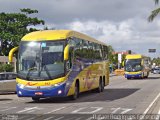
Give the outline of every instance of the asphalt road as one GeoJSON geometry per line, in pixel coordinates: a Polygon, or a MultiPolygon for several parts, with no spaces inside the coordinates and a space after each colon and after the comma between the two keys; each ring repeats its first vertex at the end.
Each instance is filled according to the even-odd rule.
{"type": "Polygon", "coordinates": [[[66,98],[57,98],[43,99],[38,102],[33,102],[31,98],[19,98],[14,94],[0,94],[0,119],[7,120],[7,118],[11,118],[14,120],[18,119],[19,120],[26,120],[24,119],[33,120],[37,119],[50,120],[81,120],[88,119],[86,120],[94,119],[98,119],[98,117],[102,117],[106,119],[120,119],[117,117],[127,117],[124,119],[160,119],[160,78],[160,74],[150,74],[149,78],[145,79],[134,79],[128,80],[121,76],[114,76],[110,77],[110,85],[106,86],[103,93],[97,93],[92,91],[81,94],[79,99],[74,101],[70,100],[66,98]],[[156,115],[149,115],[152,114],[159,114],[158,116],[156,115]],[[110,116],[112,115],[120,115],[118,116],[110,116]]]}

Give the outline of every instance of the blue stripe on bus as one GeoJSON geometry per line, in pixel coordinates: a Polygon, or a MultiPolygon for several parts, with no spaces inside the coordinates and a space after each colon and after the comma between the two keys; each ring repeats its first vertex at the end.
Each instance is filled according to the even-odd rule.
{"type": "Polygon", "coordinates": [[[16,86],[17,92],[18,97],[35,97],[35,96],[43,98],[44,97],[64,97],[68,94],[65,93],[65,84],[61,84],[63,85],[60,85],[56,87],[54,87],[50,89],[42,89],[44,90],[38,89],[34,90],[28,89],[30,90],[26,89],[21,89],[18,85],[16,86]],[[35,93],[36,93],[39,92],[43,93],[43,94],[39,96],[35,95],[35,93]],[[60,94],[58,94],[59,89],[60,90],[63,92],[60,94]]]}
{"type": "Polygon", "coordinates": [[[139,74],[125,74],[125,78],[141,78],[142,77],[141,73],[139,74]]]}
{"type": "MultiPolygon", "coordinates": [[[[68,82],[72,83],[70,85],[66,87],[66,92],[67,94],[72,84],[75,79],[79,74],[79,73],[92,64],[93,64],[93,60],[91,60],[80,58],[76,58],[76,59],[73,64],[72,66],[72,70],[69,75],[68,78],[68,82]]],[[[95,62],[97,62],[96,60],[95,62]]]]}

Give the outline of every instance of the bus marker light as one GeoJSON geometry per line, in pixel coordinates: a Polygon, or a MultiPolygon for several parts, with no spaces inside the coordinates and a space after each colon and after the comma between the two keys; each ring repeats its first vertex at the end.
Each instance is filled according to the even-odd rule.
{"type": "Polygon", "coordinates": [[[59,89],[58,94],[61,94],[63,92],[60,90],[59,89]]]}
{"type": "Polygon", "coordinates": [[[22,92],[21,91],[17,92],[21,95],[22,95],[22,92]]]}

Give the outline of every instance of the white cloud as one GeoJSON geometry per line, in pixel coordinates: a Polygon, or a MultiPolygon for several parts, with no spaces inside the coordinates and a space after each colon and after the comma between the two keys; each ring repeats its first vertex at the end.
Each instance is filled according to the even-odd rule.
{"type": "Polygon", "coordinates": [[[108,21],[96,21],[92,20],[84,21],[74,21],[66,25],[67,26],[66,28],[75,30],[89,35],[99,40],[108,44],[112,45],[117,51],[130,50],[134,51],[134,52],[143,54],[148,55],[148,49],[153,48],[158,48],[157,44],[160,44],[160,36],[157,34],[160,32],[154,31],[155,28],[156,30],[159,29],[158,25],[159,23],[157,22],[157,26],[155,24],[153,26],[146,22],[148,21],[144,19],[138,19],[134,18],[136,19],[131,19],[124,21],[116,23],[108,21]],[[149,31],[150,29],[154,29],[153,30],[153,31],[149,31]]]}
{"type": "MultiPolygon", "coordinates": [[[[0,0],[0,12],[19,12],[19,8],[27,8],[36,9],[40,12],[34,15],[40,19],[44,19],[46,24],[49,28],[64,29],[71,29],[85,33],[108,44],[111,44],[117,51],[126,50],[130,49],[137,53],[148,54],[147,52],[148,48],[157,48],[157,56],[159,56],[160,50],[159,51],[160,41],[160,22],[158,17],[151,23],[147,22],[147,18],[153,9],[155,8],[154,1],[150,0],[101,0],[101,2],[98,0],[86,1],[88,0],[47,0],[43,1],[37,0],[29,0],[25,1],[21,0],[0,0]]],[[[43,29],[43,26],[35,26],[42,29],[43,29]]]]}
{"type": "Polygon", "coordinates": [[[86,22],[77,21],[73,22],[68,25],[67,25],[69,29],[71,29],[84,33],[88,34],[106,43],[108,43],[113,44],[122,41],[120,42],[128,40],[132,37],[132,33],[131,26],[129,23],[130,22],[123,22],[119,24],[117,24],[107,21],[95,22],[97,21],[88,21],[86,22]]]}

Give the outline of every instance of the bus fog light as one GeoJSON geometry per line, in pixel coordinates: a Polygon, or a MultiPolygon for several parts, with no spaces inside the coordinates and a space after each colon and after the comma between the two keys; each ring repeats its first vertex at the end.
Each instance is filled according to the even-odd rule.
{"type": "Polygon", "coordinates": [[[67,82],[66,83],[67,88],[68,87],[72,85],[73,84],[69,81],[67,82]]]}
{"type": "Polygon", "coordinates": [[[58,90],[58,94],[61,94],[62,92],[62,90],[58,90]]]}
{"type": "Polygon", "coordinates": [[[22,95],[22,92],[21,91],[17,92],[21,95],[22,95]]]}

